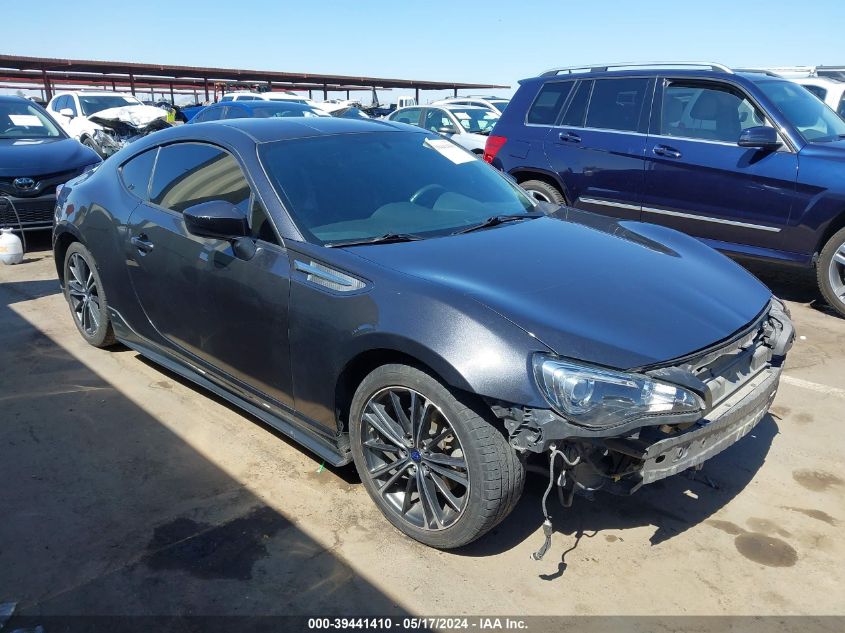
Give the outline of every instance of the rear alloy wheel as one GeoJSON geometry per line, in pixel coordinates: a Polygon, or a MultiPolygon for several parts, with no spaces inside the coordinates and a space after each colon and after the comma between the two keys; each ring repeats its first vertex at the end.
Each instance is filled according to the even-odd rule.
{"type": "Polygon", "coordinates": [[[87,342],[96,347],[107,347],[115,343],[114,333],[108,316],[106,299],[101,280],[92,255],[81,243],[75,242],[67,249],[64,265],[64,293],[71,310],[76,326],[87,342]]]}
{"type": "Polygon", "coordinates": [[[546,182],[538,180],[529,180],[519,183],[521,187],[537,200],[560,205],[566,204],[565,198],[561,192],[555,187],[546,182]]]}
{"type": "Polygon", "coordinates": [[[351,441],[356,467],[368,492],[388,520],[404,533],[419,541],[437,548],[455,548],[473,541],[493,527],[512,510],[521,493],[524,480],[523,466],[501,432],[475,411],[459,401],[451,391],[426,373],[406,365],[386,365],[369,374],[356,392],[351,409],[351,441]]]}
{"type": "Polygon", "coordinates": [[[817,277],[819,287],[825,299],[841,316],[845,317],[845,229],[841,229],[829,239],[821,251],[817,264],[817,277]]]}

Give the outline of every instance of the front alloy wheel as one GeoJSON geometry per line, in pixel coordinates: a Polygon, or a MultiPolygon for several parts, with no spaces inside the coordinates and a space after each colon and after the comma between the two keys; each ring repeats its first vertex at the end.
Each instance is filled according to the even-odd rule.
{"type": "Polygon", "coordinates": [[[399,518],[425,530],[441,530],[453,524],[465,509],[469,494],[469,481],[466,462],[460,442],[448,420],[439,408],[421,394],[407,387],[393,386],[379,391],[371,397],[364,408],[362,419],[362,442],[367,474],[380,494],[399,518]]]}
{"type": "Polygon", "coordinates": [[[388,520],[402,532],[425,544],[442,549],[458,547],[471,542],[490,530],[510,513],[521,495],[524,481],[523,465],[501,430],[490,421],[491,415],[482,404],[452,390],[424,371],[407,365],[393,364],[379,367],[364,379],[354,395],[350,409],[350,435],[352,455],[362,482],[373,500],[388,520]]]}

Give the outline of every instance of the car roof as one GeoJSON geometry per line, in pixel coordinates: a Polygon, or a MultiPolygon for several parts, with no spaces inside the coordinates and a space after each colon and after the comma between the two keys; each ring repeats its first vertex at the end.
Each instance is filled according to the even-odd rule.
{"type": "Polygon", "coordinates": [[[38,104],[27,98],[14,95],[0,95],[0,102],[17,102],[34,103],[38,104]]]}
{"type": "Polygon", "coordinates": [[[382,132],[410,131],[421,132],[420,128],[395,123],[387,120],[367,119],[348,119],[332,117],[297,117],[295,118],[258,118],[226,119],[208,122],[195,126],[189,125],[177,126],[155,133],[160,137],[167,134],[169,140],[176,140],[182,137],[191,137],[200,134],[200,128],[205,136],[216,127],[221,126],[237,130],[251,137],[254,142],[261,143],[317,136],[382,132]]]}
{"type": "Polygon", "coordinates": [[[221,101],[206,107],[242,107],[248,109],[269,109],[273,108],[286,109],[298,109],[304,111],[314,109],[307,104],[283,100],[246,100],[237,102],[229,101],[221,101]]]}

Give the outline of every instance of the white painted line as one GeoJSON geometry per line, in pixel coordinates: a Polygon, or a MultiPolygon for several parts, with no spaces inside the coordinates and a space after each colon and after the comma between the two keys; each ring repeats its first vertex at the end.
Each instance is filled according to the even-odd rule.
{"type": "Polygon", "coordinates": [[[831,395],[842,398],[845,398],[845,389],[838,388],[825,385],[786,375],[783,375],[781,379],[784,383],[826,395],[831,395]]]}

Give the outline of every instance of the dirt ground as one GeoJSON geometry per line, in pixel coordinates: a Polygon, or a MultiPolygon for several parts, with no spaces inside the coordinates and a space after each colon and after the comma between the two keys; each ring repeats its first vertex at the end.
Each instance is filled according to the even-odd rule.
{"type": "Polygon", "coordinates": [[[541,563],[529,558],[542,542],[540,500],[545,480],[533,475],[518,509],[488,537],[457,552],[434,551],[405,538],[382,519],[351,468],[333,469],[247,415],[124,348],[104,352],[88,346],[77,333],[58,287],[48,239],[40,238],[22,265],[0,269],[0,602],[17,602],[17,613],[38,616],[84,614],[318,614],[322,615],[481,614],[719,614],[730,615],[845,614],[845,465],[843,461],[845,396],[845,322],[817,304],[810,275],[755,266],[754,270],[790,304],[798,334],[774,408],[750,436],[706,464],[694,479],[681,475],[647,487],[629,499],[599,494],[592,503],[578,498],[570,510],[553,507],[555,533],[551,550],[541,563]]]}

